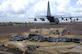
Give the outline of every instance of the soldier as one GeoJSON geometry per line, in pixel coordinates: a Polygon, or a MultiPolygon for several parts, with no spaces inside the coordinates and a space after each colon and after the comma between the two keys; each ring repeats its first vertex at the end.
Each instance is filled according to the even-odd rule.
{"type": "Polygon", "coordinates": [[[64,36],[67,32],[67,30],[65,28],[62,32],[61,36],[64,36]]]}
{"type": "Polygon", "coordinates": [[[59,35],[60,35],[60,34],[59,30],[56,30],[56,34],[59,35]]]}

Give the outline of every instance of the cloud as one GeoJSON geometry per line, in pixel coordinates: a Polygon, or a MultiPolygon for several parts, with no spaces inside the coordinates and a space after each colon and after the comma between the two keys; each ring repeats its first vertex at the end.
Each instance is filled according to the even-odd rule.
{"type": "Polygon", "coordinates": [[[82,0],[77,0],[75,3],[75,5],[71,5],[69,9],[68,9],[71,15],[76,16],[81,16],[82,14],[82,0]]]}
{"type": "Polygon", "coordinates": [[[5,12],[9,12],[14,13],[12,12],[16,13],[19,13],[20,14],[24,12],[32,6],[36,1],[30,0],[6,0],[3,2],[2,3],[0,6],[0,10],[4,12],[7,11],[5,12]]]}
{"type": "Polygon", "coordinates": [[[77,5],[82,5],[82,0],[78,0],[77,3],[77,5]]]}
{"type": "MultiPolygon", "coordinates": [[[[27,17],[42,15],[46,15],[47,9],[47,4],[48,0],[0,0],[0,20],[3,21],[18,21],[20,18],[20,21],[24,21],[25,19],[25,21],[29,18],[27,17]]],[[[82,0],[49,0],[50,2],[50,6],[52,15],[82,15],[82,0]]]]}
{"type": "MultiPolygon", "coordinates": [[[[3,21],[14,21],[20,18],[21,18],[21,19],[25,17],[21,15],[26,15],[28,14],[25,14],[26,12],[30,7],[31,4],[31,6],[37,1],[29,0],[3,0],[5,1],[0,0],[0,20],[3,21]]],[[[24,20],[25,20],[25,19],[24,18],[24,20]]]]}

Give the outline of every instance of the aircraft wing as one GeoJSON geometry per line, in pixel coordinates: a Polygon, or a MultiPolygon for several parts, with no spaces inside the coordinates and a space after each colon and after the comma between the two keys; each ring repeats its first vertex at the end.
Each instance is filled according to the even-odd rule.
{"type": "MultiPolygon", "coordinates": [[[[54,16],[52,17],[57,18],[63,20],[67,20],[65,21],[70,20],[74,19],[73,18],[78,21],[80,17],[81,19],[82,17],[82,16],[54,16]]],[[[34,19],[32,20],[37,21],[37,19],[40,19],[41,21],[45,21],[46,18],[47,20],[47,16],[35,16],[37,17],[29,18],[30,19],[34,19]]]]}
{"type": "Polygon", "coordinates": [[[61,18],[61,20],[66,20],[66,22],[69,18],[71,21],[74,17],[75,20],[79,20],[79,18],[82,18],[82,16],[54,16],[54,18],[61,18]]]}
{"type": "Polygon", "coordinates": [[[36,16],[38,17],[28,18],[30,19],[34,19],[32,20],[37,21],[37,19],[40,19],[41,21],[45,21],[46,17],[47,16],[36,16]]]}

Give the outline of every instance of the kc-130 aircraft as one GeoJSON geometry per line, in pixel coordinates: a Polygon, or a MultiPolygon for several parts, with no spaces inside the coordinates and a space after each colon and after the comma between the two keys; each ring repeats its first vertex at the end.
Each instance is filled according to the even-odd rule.
{"type": "MultiPolygon", "coordinates": [[[[59,24],[59,18],[61,18],[61,20],[66,20],[66,22],[69,18],[71,21],[72,23],[72,18],[76,18],[77,22],[79,20],[78,17],[70,16],[72,17],[67,17],[59,16],[61,17],[52,16],[51,14],[49,1],[48,0],[47,12],[47,16],[45,16],[46,18],[50,23],[51,24],[59,24]]],[[[37,17],[39,18],[34,18],[33,17],[34,21],[38,21],[36,20],[39,19],[43,21],[45,21],[45,18],[41,18],[37,17]]]]}

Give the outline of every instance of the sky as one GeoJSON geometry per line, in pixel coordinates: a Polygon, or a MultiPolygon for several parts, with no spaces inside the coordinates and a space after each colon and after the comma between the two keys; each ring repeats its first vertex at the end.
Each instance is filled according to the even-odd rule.
{"type": "MultiPolygon", "coordinates": [[[[47,10],[47,2],[49,1],[50,3],[51,13],[53,16],[58,15],[73,16],[81,16],[82,14],[82,0],[5,0],[0,0],[0,22],[10,22],[8,21],[15,22],[28,22],[33,20],[28,18],[31,18],[37,16],[46,16],[47,10]]],[[[40,21],[39,18],[38,20],[40,21]]]]}

